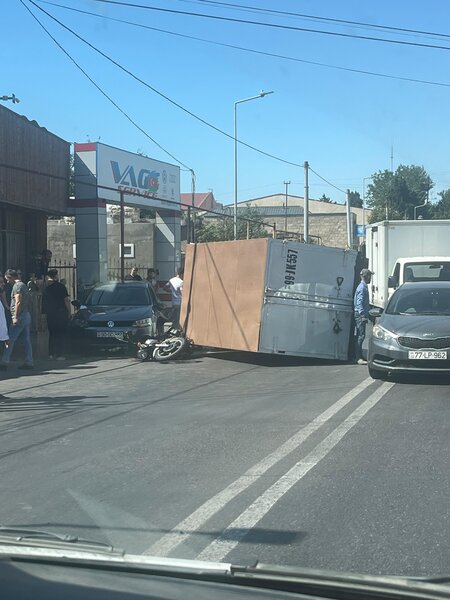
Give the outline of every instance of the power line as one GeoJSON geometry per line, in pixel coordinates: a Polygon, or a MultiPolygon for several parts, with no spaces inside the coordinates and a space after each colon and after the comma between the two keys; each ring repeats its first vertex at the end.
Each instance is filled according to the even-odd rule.
{"type": "MultiPolygon", "coordinates": [[[[41,171],[35,170],[6,163],[0,163],[0,169],[2,168],[14,170],[21,172],[40,176],[67,182],[68,180],[67,176],[61,176],[41,171]]],[[[196,210],[202,213],[206,213],[228,218],[233,218],[233,216],[226,214],[222,211],[215,211],[210,209],[200,208],[187,203],[179,202],[172,200],[160,199],[156,198],[156,199],[169,204],[177,206],[182,206],[196,210]]],[[[83,181],[82,186],[89,186],[98,189],[111,191],[119,193],[121,191],[116,188],[95,183],[91,183],[83,181]]],[[[247,217],[238,217],[238,219],[266,226],[273,228],[273,225],[264,221],[260,221],[247,217]]],[[[139,197],[143,197],[147,200],[150,199],[146,195],[139,192],[134,192],[128,195],[139,197]]]]}
{"type": "Polygon", "coordinates": [[[177,158],[160,144],[149,134],[118,105],[90,76],[63,47],[49,31],[34,13],[30,9],[23,0],[19,0],[25,8],[37,22],[40,26],[60,49],[97,89],[117,110],[142,133],[164,152],[179,164],[188,169],[190,168],[177,158]]]}
{"type": "Polygon", "coordinates": [[[309,170],[313,173],[323,181],[328,184],[328,185],[345,194],[347,193],[346,191],[340,188],[329,181],[322,176],[309,166],[309,170]]]}
{"type": "MultiPolygon", "coordinates": [[[[149,89],[164,99],[184,112],[210,128],[232,140],[236,139],[231,135],[191,111],[172,99],[171,98],[140,78],[132,72],[99,49],[49,13],[39,6],[32,0],[27,0],[35,7],[72,34],[88,46],[124,72],[149,89]]],[[[297,167],[302,166],[298,163],[295,163],[264,151],[241,140],[237,139],[238,143],[262,155],[266,156],[282,163],[297,167]]],[[[58,44],[59,47],[73,60],[67,52],[58,44]]],[[[25,0],[19,0],[23,4],[25,0]]]]}
{"type": "MultiPolygon", "coordinates": [[[[235,138],[204,120],[175,102],[145,82],[140,79],[87,41],[39,6],[32,0],[27,0],[32,4],[51,18],[64,28],[70,32],[83,42],[139,81],[166,99],[205,124],[232,139],[235,138]]],[[[106,97],[138,128],[149,137],[147,133],[130,118],[90,77],[78,64],[50,33],[40,21],[24,3],[24,0],[19,0],[58,46],[95,86],[106,97]]],[[[284,163],[300,167],[301,165],[288,161],[267,153],[242,141],[236,140],[241,144],[269,157],[284,163]]],[[[346,192],[333,184],[324,178],[314,170],[310,168],[313,173],[329,185],[346,194],[346,192]]],[[[174,158],[180,164],[190,171],[193,171],[183,163],[174,158]]]]}
{"type": "Polygon", "coordinates": [[[269,57],[306,64],[366,75],[415,83],[443,87],[450,87],[450,83],[438,82],[407,77],[391,75],[372,71],[358,69],[314,61],[269,52],[216,41],[172,31],[109,16],[67,6],[46,0],[37,0],[41,3],[92,16],[144,29],[158,32],[174,36],[232,49],[246,52],[269,57]]]}
{"type": "Polygon", "coordinates": [[[284,30],[307,32],[312,33],[350,39],[356,39],[408,46],[445,50],[449,51],[450,47],[416,42],[412,42],[387,38],[381,38],[373,36],[365,36],[340,32],[331,31],[286,25],[241,19],[188,11],[183,11],[139,4],[117,0],[93,0],[95,1],[107,4],[125,6],[129,8],[136,8],[166,13],[184,15],[214,20],[253,25],[284,30]]]}
{"type": "Polygon", "coordinates": [[[194,2],[230,8],[237,8],[247,10],[251,12],[258,12],[264,14],[270,14],[302,18],[322,22],[326,22],[347,25],[357,26],[374,29],[384,30],[401,33],[407,33],[445,38],[450,39],[450,34],[405,28],[364,22],[333,18],[294,12],[278,10],[224,2],[213,0],[181,0],[179,1],[191,3],[194,2]]]}

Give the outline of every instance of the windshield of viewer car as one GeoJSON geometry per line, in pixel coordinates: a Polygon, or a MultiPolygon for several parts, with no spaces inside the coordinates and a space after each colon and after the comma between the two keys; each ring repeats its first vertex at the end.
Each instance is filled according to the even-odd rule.
{"type": "Polygon", "coordinates": [[[418,315],[422,314],[443,315],[450,315],[450,288],[441,289],[432,288],[428,289],[400,289],[392,298],[386,310],[386,314],[412,314],[418,315]]]}
{"type": "Polygon", "coordinates": [[[108,306],[138,306],[152,304],[147,289],[135,286],[131,287],[124,287],[111,287],[94,289],[89,296],[87,300],[87,306],[94,306],[99,305],[108,306]]]}

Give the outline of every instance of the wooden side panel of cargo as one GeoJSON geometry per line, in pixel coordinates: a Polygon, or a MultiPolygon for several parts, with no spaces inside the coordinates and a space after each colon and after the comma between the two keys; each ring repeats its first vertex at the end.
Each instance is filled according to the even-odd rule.
{"type": "Polygon", "coordinates": [[[224,242],[204,243],[187,246],[186,253],[181,320],[187,335],[195,344],[212,347],[258,352],[261,314],[264,292],[265,273],[268,243],[266,239],[224,242]]]}

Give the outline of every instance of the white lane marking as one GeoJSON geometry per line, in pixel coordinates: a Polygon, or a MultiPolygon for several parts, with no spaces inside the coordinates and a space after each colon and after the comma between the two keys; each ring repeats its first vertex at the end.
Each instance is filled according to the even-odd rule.
{"type": "Polygon", "coordinates": [[[205,524],[207,520],[222,509],[239,494],[251,485],[273,466],[284,458],[297,448],[311,435],[338,412],[374,382],[371,378],[367,378],[347,393],[308,424],[301,429],[275,450],[249,469],[241,476],[221,491],[208,500],[186,518],[177,524],[172,530],[162,537],[143,553],[158,556],[166,556],[189,536],[205,524]]]}
{"type": "Polygon", "coordinates": [[[297,463],[260,496],[214,540],[197,556],[197,560],[211,560],[220,561],[232,550],[236,547],[244,537],[270,510],[280,499],[288,491],[296,484],[328,454],[341,440],[362,418],[371,408],[375,406],[392,387],[395,383],[384,383],[374,392],[338,426],[303,459],[297,463]]]}

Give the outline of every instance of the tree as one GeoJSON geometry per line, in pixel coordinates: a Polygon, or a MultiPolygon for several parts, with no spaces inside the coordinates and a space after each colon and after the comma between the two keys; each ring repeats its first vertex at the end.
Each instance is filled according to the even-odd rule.
{"type": "MultiPolygon", "coordinates": [[[[375,173],[372,177],[372,183],[368,187],[368,193],[367,206],[372,209],[371,222],[385,220],[387,211],[389,219],[414,219],[414,207],[424,204],[433,185],[431,178],[422,166],[410,165],[411,166],[400,165],[395,172],[386,170],[375,173]]],[[[425,218],[430,218],[431,212],[429,207],[422,207],[420,214],[425,218]]]]}
{"type": "MultiPolygon", "coordinates": [[[[198,218],[196,222],[196,241],[201,242],[226,241],[234,239],[234,225],[231,211],[229,216],[211,220],[204,217],[198,218]]],[[[267,237],[268,233],[263,224],[261,215],[257,207],[245,206],[247,207],[239,209],[238,216],[238,239],[247,239],[247,231],[249,239],[267,237]],[[249,221],[243,220],[248,219],[249,221]]]]}
{"type": "Polygon", "coordinates": [[[450,189],[446,189],[438,193],[440,200],[435,204],[431,208],[432,218],[437,219],[450,219],[450,189]]]}
{"type": "Polygon", "coordinates": [[[332,199],[324,194],[326,193],[323,193],[321,197],[317,201],[329,203],[335,203],[331,200],[332,199]]]}
{"type": "Polygon", "coordinates": [[[358,208],[362,208],[363,206],[363,202],[358,191],[350,191],[349,195],[350,205],[352,207],[358,208]]]}

